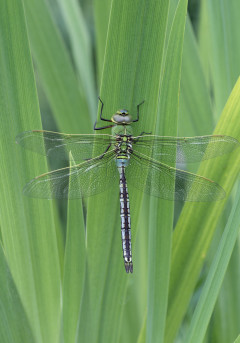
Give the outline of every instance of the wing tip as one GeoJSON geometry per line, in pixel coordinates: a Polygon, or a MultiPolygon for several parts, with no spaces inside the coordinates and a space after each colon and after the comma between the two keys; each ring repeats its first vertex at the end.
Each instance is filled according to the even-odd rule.
{"type": "Polygon", "coordinates": [[[34,186],[35,186],[34,181],[36,181],[37,178],[34,178],[24,186],[22,191],[24,196],[29,197],[27,198],[38,199],[51,200],[53,199],[53,195],[49,196],[47,192],[45,194],[43,193],[39,194],[34,186]]]}
{"type": "Polygon", "coordinates": [[[26,131],[22,132],[16,135],[15,140],[16,144],[20,144],[21,146],[21,143],[24,139],[28,137],[26,134],[29,134],[33,132],[34,131],[26,131]]]}
{"type": "Polygon", "coordinates": [[[15,139],[15,143],[18,144],[20,144],[22,135],[22,133],[21,133],[17,135],[16,135],[15,139]]]}
{"type": "Polygon", "coordinates": [[[217,193],[216,196],[216,201],[220,201],[226,198],[226,193],[224,189],[219,185],[217,183],[218,187],[218,192],[215,193],[217,193]]]}

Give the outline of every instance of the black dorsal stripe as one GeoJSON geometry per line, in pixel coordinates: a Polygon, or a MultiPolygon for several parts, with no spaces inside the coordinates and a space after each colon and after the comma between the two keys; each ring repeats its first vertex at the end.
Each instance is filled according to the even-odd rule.
{"type": "Polygon", "coordinates": [[[125,267],[127,272],[132,272],[132,261],[131,240],[131,232],[130,211],[129,198],[128,194],[127,183],[125,176],[125,169],[123,165],[120,170],[120,205],[121,227],[122,237],[123,259],[124,257],[125,267]]]}

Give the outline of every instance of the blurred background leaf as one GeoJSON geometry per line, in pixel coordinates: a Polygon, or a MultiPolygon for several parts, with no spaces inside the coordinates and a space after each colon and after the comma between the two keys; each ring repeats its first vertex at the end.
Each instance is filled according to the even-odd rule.
{"type": "MultiPolygon", "coordinates": [[[[46,170],[46,162],[33,154],[24,152],[15,142],[15,137],[19,132],[36,127],[41,128],[41,124],[38,101],[29,46],[23,6],[21,1],[12,0],[8,2],[0,2],[0,27],[1,31],[0,78],[0,92],[1,110],[0,123],[1,133],[0,137],[1,165],[0,172],[1,186],[0,199],[1,234],[2,244],[7,263],[14,281],[31,328],[36,341],[41,342],[51,341],[56,342],[59,333],[60,321],[60,270],[57,241],[56,236],[59,229],[54,220],[52,203],[41,200],[30,200],[24,197],[22,191],[23,185],[34,176],[46,170]]],[[[9,302],[8,312],[19,312],[18,307],[19,302],[16,298],[16,310],[12,307],[13,303],[9,302]]],[[[16,332],[11,335],[16,336],[16,332]]]]}

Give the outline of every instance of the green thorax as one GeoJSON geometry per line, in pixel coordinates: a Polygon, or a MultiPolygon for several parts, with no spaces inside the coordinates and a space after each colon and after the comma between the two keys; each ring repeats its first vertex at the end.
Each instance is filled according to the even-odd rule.
{"type": "Polygon", "coordinates": [[[112,135],[117,136],[132,136],[133,132],[132,127],[129,125],[120,125],[119,124],[115,125],[112,129],[112,135]]]}

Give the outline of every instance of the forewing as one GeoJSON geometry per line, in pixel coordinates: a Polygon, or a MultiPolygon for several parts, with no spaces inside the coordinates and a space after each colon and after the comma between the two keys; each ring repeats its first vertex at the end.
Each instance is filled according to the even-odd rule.
{"type": "Polygon", "coordinates": [[[192,173],[170,167],[164,164],[153,160],[139,153],[133,153],[131,157],[130,164],[126,170],[127,181],[134,186],[148,194],[164,199],[169,200],[196,201],[211,201],[220,200],[225,197],[225,192],[218,184],[208,179],[192,173]]]}
{"type": "Polygon", "coordinates": [[[95,158],[77,165],[60,169],[40,175],[29,182],[24,188],[24,194],[30,197],[39,198],[48,198],[46,199],[57,198],[62,199],[67,198],[72,199],[86,197],[100,193],[106,190],[111,186],[114,185],[118,175],[114,158],[116,153],[112,150],[103,156],[95,158]]]}
{"type": "Polygon", "coordinates": [[[133,149],[162,162],[175,162],[180,163],[195,162],[210,159],[225,154],[229,153],[239,147],[240,147],[240,143],[234,138],[229,136],[219,135],[191,137],[174,137],[147,135],[144,135],[133,138],[133,149]]]}
{"type": "Polygon", "coordinates": [[[16,142],[25,148],[46,156],[50,157],[54,157],[65,160],[70,152],[72,153],[73,157],[76,162],[81,161],[92,158],[93,156],[97,156],[103,153],[108,149],[109,149],[114,140],[113,136],[104,134],[94,135],[96,134],[67,134],[41,130],[36,130],[32,131],[27,131],[19,134],[16,138],[16,142]]]}

